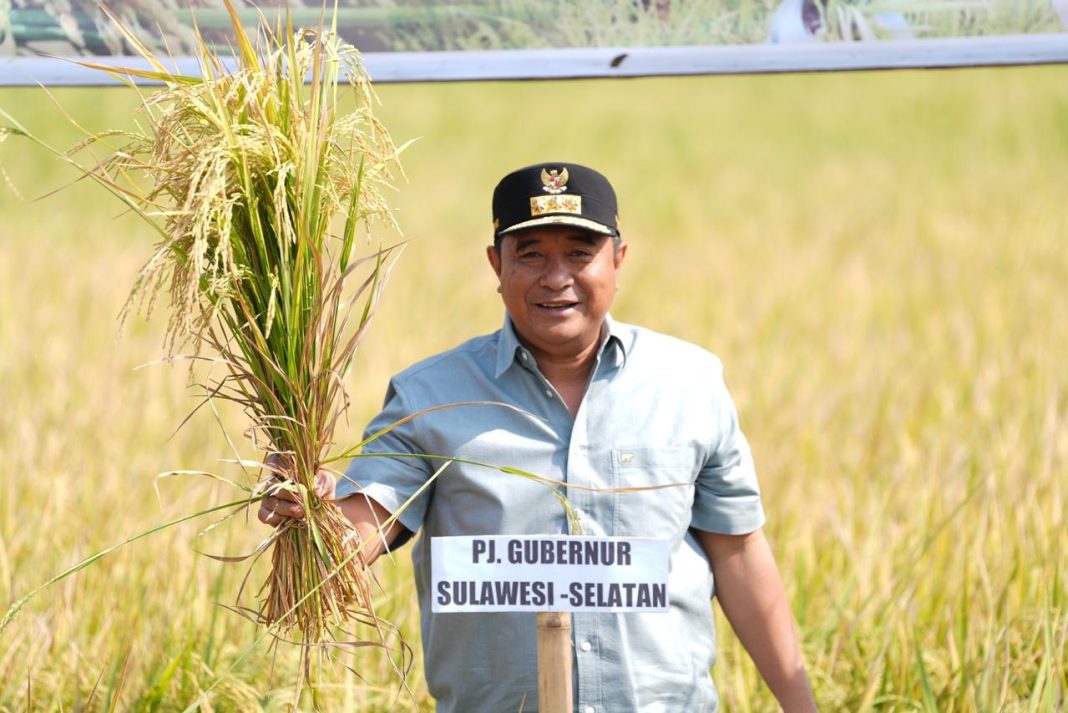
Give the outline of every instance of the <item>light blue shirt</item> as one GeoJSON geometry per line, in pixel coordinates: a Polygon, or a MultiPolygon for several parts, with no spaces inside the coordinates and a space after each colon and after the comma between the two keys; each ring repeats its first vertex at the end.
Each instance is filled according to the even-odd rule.
{"type": "MultiPolygon", "coordinates": [[[[744,534],[762,527],[764,516],[751,456],[717,357],[699,347],[652,331],[607,320],[607,330],[585,395],[575,419],[506,320],[503,328],[412,366],[392,379],[383,410],[367,428],[370,435],[415,412],[441,405],[473,401],[499,401],[517,408],[474,404],[420,415],[365,446],[364,453],[422,453],[511,466],[564,482],[602,491],[569,489],[566,494],[579,515],[585,534],[667,538],[671,547],[668,613],[577,613],[573,618],[576,713],[715,711],[718,701],[710,674],[716,653],[711,600],[714,590],[708,560],[689,528],[727,534],[744,534]],[[604,490],[672,484],[685,486],[626,493],[604,490]]],[[[420,607],[427,684],[440,713],[502,713],[537,710],[535,615],[528,613],[434,614],[431,610],[429,537],[502,534],[556,534],[569,532],[566,514],[547,486],[481,466],[453,463],[398,518],[412,532],[421,532],[412,553],[420,607]]],[[[338,498],[362,491],[395,513],[448,459],[355,458],[337,489],[338,498]]]]}

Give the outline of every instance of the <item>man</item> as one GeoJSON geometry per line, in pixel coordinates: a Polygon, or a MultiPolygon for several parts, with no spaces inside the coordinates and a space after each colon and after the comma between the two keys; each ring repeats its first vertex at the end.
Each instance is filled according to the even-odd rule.
{"type": "MultiPolygon", "coordinates": [[[[547,486],[449,458],[515,467],[573,485],[566,493],[586,534],[667,538],[672,548],[668,613],[574,614],[573,619],[576,712],[715,711],[718,702],[709,672],[715,651],[711,598],[713,593],[774,694],[787,711],[815,711],[792,616],[771,551],[761,529],[764,518],[751,458],[716,357],[697,347],[651,331],[615,322],[608,315],[627,248],[619,233],[615,193],[604,176],[579,164],[551,163],[521,168],[502,179],[493,194],[494,244],[486,249],[507,313],[504,328],[412,366],[392,379],[383,410],[367,428],[373,434],[415,413],[424,412],[367,445],[365,453],[434,455],[433,459],[387,456],[356,459],[335,491],[338,505],[377,554],[422,530],[413,550],[428,686],[441,712],[466,713],[536,710],[535,626],[531,614],[432,614],[430,596],[430,537],[453,535],[568,533],[567,516],[547,486]],[[398,510],[399,521],[379,536],[376,525],[398,510]],[[433,407],[477,401],[511,405],[471,405],[426,412],[433,407]],[[443,471],[423,493],[417,494],[442,467],[443,471]],[[678,483],[681,487],[639,489],[678,483]]],[[[264,499],[259,516],[270,525],[302,512],[293,502],[264,499]]]]}

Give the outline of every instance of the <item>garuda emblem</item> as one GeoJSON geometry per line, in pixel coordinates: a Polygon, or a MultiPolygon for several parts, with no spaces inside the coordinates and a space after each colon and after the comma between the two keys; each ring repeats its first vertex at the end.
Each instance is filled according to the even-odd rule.
{"type": "Polygon", "coordinates": [[[554,195],[562,193],[567,190],[566,186],[569,176],[567,168],[558,171],[557,169],[549,170],[543,168],[541,175],[541,179],[543,183],[543,190],[554,195]]]}

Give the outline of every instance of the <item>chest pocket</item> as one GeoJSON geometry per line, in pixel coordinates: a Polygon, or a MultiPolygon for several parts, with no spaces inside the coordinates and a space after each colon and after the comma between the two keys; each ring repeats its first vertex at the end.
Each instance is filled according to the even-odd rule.
{"type": "Polygon", "coordinates": [[[674,544],[681,540],[689,528],[694,494],[694,484],[698,470],[694,448],[679,446],[661,447],[618,448],[611,451],[614,487],[631,491],[614,493],[615,501],[614,535],[625,536],[667,538],[674,544]]]}

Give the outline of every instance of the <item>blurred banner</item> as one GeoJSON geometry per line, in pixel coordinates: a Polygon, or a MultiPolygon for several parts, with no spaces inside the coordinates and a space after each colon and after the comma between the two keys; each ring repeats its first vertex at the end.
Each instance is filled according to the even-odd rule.
{"type": "MultiPolygon", "coordinates": [[[[709,74],[1060,63],[1068,62],[1068,0],[339,0],[338,23],[343,36],[363,51],[372,79],[385,82],[709,74]]],[[[94,56],[94,61],[127,66],[143,66],[94,0],[0,0],[0,85],[67,85],[108,83],[106,76],[61,59],[94,56]]],[[[226,46],[230,20],[221,0],[111,0],[107,5],[152,48],[169,53],[180,72],[196,73],[196,63],[188,55],[194,44],[194,22],[208,40],[226,46]]],[[[317,27],[324,12],[320,0],[290,0],[295,26],[317,27]]],[[[252,2],[237,0],[243,22],[253,28],[261,11],[270,19],[276,17],[282,1],[252,2]]]]}

